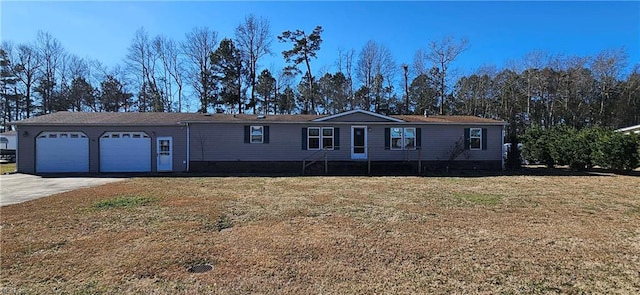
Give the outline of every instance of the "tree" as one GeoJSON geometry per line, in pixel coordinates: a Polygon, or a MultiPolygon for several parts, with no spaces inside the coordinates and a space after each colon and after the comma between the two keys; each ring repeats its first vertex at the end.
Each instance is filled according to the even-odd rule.
{"type": "Polygon", "coordinates": [[[248,78],[251,88],[251,93],[250,100],[254,107],[254,114],[256,111],[256,102],[255,92],[256,94],[257,72],[258,62],[260,58],[270,53],[270,47],[272,42],[268,20],[256,17],[250,13],[236,29],[235,36],[237,47],[240,50],[243,61],[247,70],[248,78]]]}
{"type": "Polygon", "coordinates": [[[38,57],[37,51],[33,45],[25,44],[18,45],[17,62],[14,66],[14,72],[19,81],[21,82],[24,99],[24,107],[25,117],[28,118],[34,113],[34,102],[32,96],[37,78],[41,65],[41,61],[38,57]]]}
{"type": "Polygon", "coordinates": [[[344,111],[353,109],[353,96],[354,92],[353,85],[353,74],[355,50],[353,49],[347,51],[343,54],[340,49],[338,53],[339,56],[336,65],[337,63],[338,72],[343,74],[346,80],[346,95],[347,95],[344,107],[344,111]]]}
{"type": "Polygon", "coordinates": [[[283,91],[279,96],[277,102],[278,113],[283,114],[292,114],[295,110],[295,105],[296,95],[294,91],[290,86],[286,86],[286,87],[283,91]]]}
{"type": "MultiPolygon", "coordinates": [[[[310,94],[314,93],[313,86],[313,78],[310,65],[310,58],[317,58],[317,52],[320,48],[322,41],[321,34],[323,30],[321,26],[316,26],[312,33],[308,35],[302,30],[290,31],[285,31],[277,38],[281,42],[290,42],[294,45],[292,49],[283,51],[282,53],[287,63],[292,64],[288,66],[287,65],[286,70],[293,73],[302,73],[297,67],[304,62],[306,66],[306,78],[310,94]]],[[[311,110],[309,108],[309,104],[304,104],[303,113],[307,114],[311,111],[316,112],[315,105],[315,96],[309,97],[311,110]]]]}
{"type": "Polygon", "coordinates": [[[375,111],[376,112],[380,111],[380,107],[384,104],[384,100],[385,88],[392,86],[392,78],[397,72],[396,66],[390,51],[387,47],[378,44],[370,39],[360,52],[356,65],[356,76],[362,86],[371,91],[366,97],[366,109],[375,111]],[[387,82],[387,86],[385,86],[384,82],[387,82]]]}
{"type": "Polygon", "coordinates": [[[411,103],[415,106],[415,111],[421,114],[436,114],[438,109],[437,104],[437,89],[436,82],[432,76],[428,74],[421,74],[414,78],[409,87],[409,95],[411,103]]]}
{"type": "MultiPolygon", "coordinates": [[[[212,76],[219,86],[220,90],[219,92],[220,102],[230,106],[237,105],[239,113],[242,113],[244,102],[242,98],[242,85],[241,81],[244,71],[240,50],[235,47],[234,42],[230,39],[225,38],[221,41],[217,50],[211,54],[212,76]]],[[[216,86],[207,86],[212,89],[216,86]]]]}
{"type": "Polygon", "coordinates": [[[124,89],[124,85],[117,79],[113,76],[109,75],[101,82],[99,99],[100,105],[100,110],[110,112],[117,112],[122,109],[127,110],[131,104],[130,100],[133,96],[133,94],[128,92],[124,89]]]}
{"type": "Polygon", "coordinates": [[[424,66],[426,61],[430,61],[434,67],[438,68],[440,73],[438,87],[438,92],[440,99],[440,114],[445,115],[446,95],[447,97],[446,87],[448,71],[451,64],[458,56],[461,53],[468,48],[468,41],[465,39],[461,39],[460,41],[456,41],[453,37],[449,36],[439,41],[430,41],[428,45],[428,51],[418,50],[415,58],[417,66],[418,72],[422,73],[420,69],[425,69],[429,67],[424,66]]]}
{"type": "Polygon", "coordinates": [[[269,70],[265,69],[260,74],[255,85],[255,91],[261,98],[261,105],[262,113],[268,114],[271,106],[271,102],[273,102],[273,113],[277,112],[276,111],[276,105],[275,89],[276,79],[274,78],[269,70]]]}
{"type": "Polygon", "coordinates": [[[596,55],[591,65],[591,68],[597,81],[597,86],[599,91],[597,99],[598,103],[594,111],[597,115],[597,122],[607,125],[613,116],[612,107],[615,103],[617,89],[619,86],[619,79],[623,69],[627,63],[627,54],[625,48],[604,50],[596,55]]]}
{"type": "Polygon", "coordinates": [[[147,33],[144,28],[140,28],[136,32],[133,40],[131,41],[126,58],[127,69],[137,83],[139,91],[138,94],[138,111],[142,112],[153,111],[164,111],[165,102],[164,93],[159,89],[156,77],[156,69],[158,57],[156,53],[153,49],[151,41],[147,33]]]}
{"type": "Polygon", "coordinates": [[[18,120],[21,95],[18,93],[16,85],[18,81],[17,77],[14,74],[12,61],[9,56],[9,51],[12,47],[4,42],[0,48],[0,97],[2,98],[0,101],[0,109],[2,109],[2,123],[1,128],[4,132],[9,121],[18,120]]]}
{"type": "Polygon", "coordinates": [[[213,31],[206,27],[195,28],[190,32],[186,34],[186,39],[182,44],[182,49],[188,61],[186,65],[187,73],[187,79],[197,94],[200,104],[200,112],[206,113],[208,106],[214,102],[215,98],[212,85],[216,85],[212,82],[211,63],[211,54],[216,49],[217,39],[217,32],[213,31]]]}
{"type": "Polygon", "coordinates": [[[55,87],[58,83],[57,78],[59,68],[63,58],[66,53],[63,48],[60,42],[50,34],[39,30],[36,40],[36,44],[37,56],[40,60],[41,65],[38,83],[34,90],[40,94],[41,98],[41,113],[46,114],[57,110],[52,107],[50,103],[54,96],[55,87]]]}
{"type": "Polygon", "coordinates": [[[72,100],[72,106],[75,111],[81,111],[84,109],[83,106],[86,106],[89,110],[94,111],[98,111],[95,107],[96,101],[96,91],[89,82],[82,77],[78,77],[73,79],[70,86],[69,95],[72,100]]]}

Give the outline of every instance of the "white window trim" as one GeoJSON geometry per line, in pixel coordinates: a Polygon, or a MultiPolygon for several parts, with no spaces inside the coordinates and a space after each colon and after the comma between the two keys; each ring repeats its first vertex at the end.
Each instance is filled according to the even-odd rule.
{"type": "Polygon", "coordinates": [[[327,138],[331,138],[331,146],[330,148],[326,148],[326,150],[334,150],[335,146],[335,132],[334,127],[322,127],[320,136],[321,138],[321,148],[324,149],[324,138],[325,140],[324,130],[331,130],[331,136],[327,136],[327,138]]]}
{"type": "Polygon", "coordinates": [[[407,128],[403,128],[403,149],[408,150],[415,150],[416,148],[417,142],[417,128],[415,127],[405,127],[407,128]],[[408,148],[406,146],[406,139],[408,138],[413,138],[413,146],[408,148]],[[407,137],[406,134],[407,129],[413,129],[413,137],[407,137]]]}
{"type": "Polygon", "coordinates": [[[390,139],[389,146],[390,150],[416,150],[417,146],[417,128],[415,127],[390,127],[389,141],[390,139]],[[414,138],[414,143],[413,147],[407,148],[405,143],[407,138],[406,133],[407,128],[408,129],[413,129],[414,133],[413,131],[414,136],[409,138],[414,138]],[[393,143],[393,139],[399,137],[396,137],[392,136],[392,129],[396,129],[394,128],[399,128],[401,133],[400,137],[400,147],[394,147],[393,143]]]}
{"type": "Polygon", "coordinates": [[[322,136],[322,128],[320,127],[308,127],[307,130],[307,150],[320,150],[322,146],[322,140],[321,142],[322,136]],[[317,138],[318,140],[318,148],[311,148],[310,143],[310,139],[312,139],[313,138],[317,138]],[[317,136],[313,135],[314,136],[310,135],[312,129],[314,130],[318,130],[318,134],[317,136]]]}
{"type": "Polygon", "coordinates": [[[250,126],[249,132],[249,136],[250,138],[249,142],[253,144],[262,144],[264,141],[264,126],[260,126],[254,125],[255,126],[250,126]],[[255,128],[259,128],[261,133],[260,137],[260,141],[254,141],[253,134],[253,129],[255,128]]]}
{"type": "Polygon", "coordinates": [[[319,150],[324,149],[324,145],[323,142],[325,138],[331,138],[332,141],[331,148],[326,148],[326,150],[334,150],[335,148],[335,128],[333,127],[307,127],[307,150],[319,150]],[[310,145],[310,139],[312,139],[313,138],[317,138],[319,143],[317,148],[311,148],[310,145]],[[328,130],[330,129],[332,134],[331,136],[327,136],[325,137],[323,133],[324,130],[328,130]],[[310,131],[313,129],[314,130],[318,130],[318,136],[314,136],[310,135],[310,131]]]}
{"type": "Polygon", "coordinates": [[[469,149],[472,150],[482,150],[482,128],[470,128],[469,131],[469,149]],[[473,138],[478,138],[479,140],[479,147],[475,148],[472,145],[472,139],[475,139],[473,138]],[[473,136],[474,130],[479,130],[479,136],[473,136]]]}

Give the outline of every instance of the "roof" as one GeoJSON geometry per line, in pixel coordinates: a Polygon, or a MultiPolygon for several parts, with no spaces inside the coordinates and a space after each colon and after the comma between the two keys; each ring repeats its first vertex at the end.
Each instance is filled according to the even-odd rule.
{"type": "Polygon", "coordinates": [[[319,122],[326,121],[346,116],[357,113],[360,113],[371,116],[390,121],[397,122],[404,122],[400,119],[399,119],[372,112],[364,110],[350,110],[352,111],[348,111],[332,115],[326,116],[321,117],[314,120],[314,121],[319,122]]]}
{"type": "Polygon", "coordinates": [[[360,110],[341,113],[337,115],[268,115],[264,116],[244,114],[222,114],[180,113],[146,112],[72,112],[62,111],[10,123],[16,125],[116,125],[158,125],[162,126],[181,125],[187,123],[246,122],[320,122],[328,118],[336,118],[357,112],[368,114],[373,114],[378,117],[388,118],[390,122],[409,122],[443,124],[485,124],[504,125],[504,122],[491,119],[468,116],[431,116],[427,117],[416,115],[401,115],[387,116],[360,110]]]}
{"type": "Polygon", "coordinates": [[[0,136],[16,136],[17,134],[18,133],[14,130],[9,131],[0,133],[0,136]]]}

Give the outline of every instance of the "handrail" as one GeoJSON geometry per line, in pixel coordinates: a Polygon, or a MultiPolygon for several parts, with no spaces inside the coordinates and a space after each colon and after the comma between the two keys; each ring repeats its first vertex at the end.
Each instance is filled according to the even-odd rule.
{"type": "Polygon", "coordinates": [[[339,148],[339,146],[335,146],[330,149],[326,147],[319,150],[304,158],[303,157],[303,161],[302,174],[305,174],[306,168],[323,159],[324,159],[325,173],[326,175],[328,172],[328,162],[327,151],[331,150],[335,150],[336,147],[339,148]],[[317,155],[321,153],[322,151],[322,156],[320,157],[316,157],[317,155]],[[310,159],[314,159],[309,162],[307,163],[310,159]]]}

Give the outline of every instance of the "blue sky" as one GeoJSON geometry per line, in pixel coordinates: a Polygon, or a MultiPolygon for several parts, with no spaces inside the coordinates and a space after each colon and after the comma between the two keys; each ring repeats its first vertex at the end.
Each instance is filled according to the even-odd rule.
{"type": "MultiPolygon", "coordinates": [[[[143,26],[152,35],[160,34],[180,40],[195,26],[206,26],[218,32],[220,37],[232,37],[235,27],[250,13],[267,18],[270,22],[274,38],[283,31],[299,29],[310,31],[317,25],[324,26],[323,43],[317,59],[312,64],[313,71],[330,70],[336,60],[338,49],[356,49],[356,55],[369,39],[389,47],[398,64],[411,63],[417,49],[425,47],[428,41],[446,36],[466,37],[471,47],[459,57],[454,66],[463,74],[470,73],[483,65],[494,65],[500,68],[509,61],[522,59],[529,52],[540,50],[555,54],[592,56],[605,49],[625,47],[629,56],[629,69],[640,62],[640,2],[224,2],[202,1],[183,2],[171,1],[72,1],[2,1],[0,5],[1,13],[1,39],[18,43],[34,41],[38,30],[49,32],[60,41],[68,51],[82,57],[96,58],[109,66],[122,61],[136,30],[143,26]]],[[[274,54],[260,63],[266,68],[284,65],[281,52],[289,47],[274,40],[272,48],[274,54]]]]}

